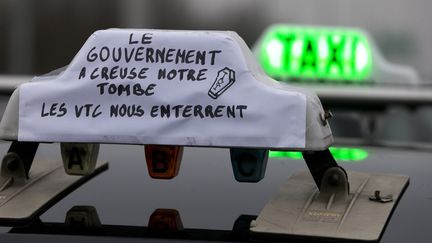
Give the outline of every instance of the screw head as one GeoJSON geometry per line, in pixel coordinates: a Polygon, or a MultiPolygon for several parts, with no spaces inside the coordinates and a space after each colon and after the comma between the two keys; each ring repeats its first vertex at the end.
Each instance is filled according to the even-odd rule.
{"type": "Polygon", "coordinates": [[[324,126],[327,125],[328,121],[327,123],[327,120],[333,117],[333,113],[332,112],[328,110],[329,111],[325,111],[325,112],[320,114],[320,116],[322,123],[324,126]]]}

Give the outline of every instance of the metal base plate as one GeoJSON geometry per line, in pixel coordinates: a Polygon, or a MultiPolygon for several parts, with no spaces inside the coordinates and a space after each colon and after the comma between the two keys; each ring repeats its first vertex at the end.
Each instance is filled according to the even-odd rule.
{"type": "Polygon", "coordinates": [[[108,163],[105,161],[98,161],[95,170],[90,175],[84,176],[73,176],[66,174],[61,161],[34,161],[29,175],[29,179],[20,181],[16,180],[8,187],[0,192],[0,225],[10,225],[27,223],[44,212],[57,202],[81,185],[98,174],[108,169],[108,163]]]}
{"type": "Polygon", "coordinates": [[[343,240],[375,241],[379,240],[388,220],[398,201],[408,184],[409,180],[408,176],[389,174],[348,172],[348,177],[350,184],[350,192],[348,198],[320,194],[309,171],[302,171],[292,175],[279,191],[265,206],[256,220],[251,223],[250,230],[258,236],[261,234],[294,237],[308,237],[327,238],[343,240]],[[393,200],[385,203],[369,200],[374,196],[376,191],[380,191],[381,195],[392,195],[393,200]]]}

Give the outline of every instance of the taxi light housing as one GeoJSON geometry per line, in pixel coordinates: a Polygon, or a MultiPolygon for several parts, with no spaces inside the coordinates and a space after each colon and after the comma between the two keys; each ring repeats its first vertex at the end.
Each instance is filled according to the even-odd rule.
{"type": "Polygon", "coordinates": [[[279,80],[317,80],[334,82],[337,81],[347,81],[356,83],[370,81],[373,72],[372,68],[373,64],[371,46],[365,33],[357,29],[343,28],[329,28],[307,27],[284,25],[275,25],[267,30],[254,51],[257,52],[259,60],[265,72],[272,77],[279,80]]]}
{"type": "Polygon", "coordinates": [[[183,230],[183,225],[178,211],[174,209],[156,209],[151,215],[149,219],[148,228],[155,231],[170,232],[175,232],[183,230]]]}
{"type": "Polygon", "coordinates": [[[264,178],[268,159],[268,149],[261,149],[239,148],[231,148],[230,151],[231,161],[235,178],[238,182],[258,182],[264,178]]]}
{"type": "Polygon", "coordinates": [[[183,146],[161,145],[145,145],[145,156],[149,174],[152,178],[159,179],[171,179],[178,175],[179,170],[182,158],[183,150],[183,146]]]}

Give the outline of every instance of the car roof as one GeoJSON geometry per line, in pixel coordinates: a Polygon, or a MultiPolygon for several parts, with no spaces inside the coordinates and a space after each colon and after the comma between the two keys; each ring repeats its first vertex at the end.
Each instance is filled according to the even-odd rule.
{"type": "MultiPolygon", "coordinates": [[[[294,171],[306,169],[304,161],[286,158],[282,159],[270,158],[265,177],[260,183],[238,183],[234,178],[230,162],[229,150],[221,148],[200,148],[186,147],[179,175],[171,180],[156,180],[149,177],[145,164],[143,146],[131,145],[102,145],[99,158],[108,160],[111,166],[108,170],[77,189],[39,217],[41,221],[51,226],[51,234],[68,234],[49,223],[64,223],[67,211],[77,205],[92,205],[97,211],[102,225],[109,226],[114,230],[113,235],[117,232],[120,240],[127,242],[134,242],[136,237],[158,237],[150,234],[136,235],[129,232],[139,232],[147,227],[150,216],[157,208],[176,209],[189,236],[195,235],[196,239],[206,240],[217,235],[223,240],[235,240],[224,236],[229,235],[237,219],[241,216],[251,219],[244,215],[257,216],[268,200],[272,196],[294,171]],[[119,226],[128,226],[129,231],[119,226]],[[128,231],[131,238],[125,237],[128,231]]],[[[362,146],[368,153],[368,158],[362,161],[339,163],[347,170],[404,174],[409,175],[411,182],[394,212],[382,237],[381,242],[404,242],[410,240],[421,241],[427,238],[432,212],[430,205],[432,195],[428,184],[430,184],[430,160],[432,153],[429,149],[362,146]]],[[[39,223],[37,228],[13,228],[10,235],[11,227],[2,228],[0,238],[18,241],[28,238],[27,233],[49,233],[39,223]]],[[[60,159],[59,146],[55,144],[42,144],[35,160],[52,159],[60,159]]],[[[31,237],[43,240],[58,239],[69,241],[80,239],[96,242],[108,240],[105,236],[95,233],[98,237],[84,238],[80,236],[54,236],[42,235],[31,237]]],[[[0,142],[0,152],[5,153],[8,147],[8,142],[0,142]]]]}

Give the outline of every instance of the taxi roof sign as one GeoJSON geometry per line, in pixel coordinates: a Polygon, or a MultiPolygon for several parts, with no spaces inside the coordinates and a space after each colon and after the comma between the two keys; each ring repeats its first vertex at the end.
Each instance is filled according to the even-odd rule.
{"type": "Polygon", "coordinates": [[[254,52],[266,73],[275,79],[282,80],[319,81],[333,83],[376,83],[409,84],[418,82],[417,74],[409,67],[388,63],[381,55],[369,34],[361,29],[351,28],[306,26],[278,24],[269,27],[255,45],[254,52]]]}
{"type": "Polygon", "coordinates": [[[71,63],[64,71],[43,77],[37,77],[31,82],[21,85],[12,96],[0,125],[0,137],[9,140],[44,142],[109,143],[233,147],[271,148],[303,150],[325,149],[333,142],[329,126],[322,119],[324,111],[317,96],[311,92],[274,81],[264,74],[246,44],[236,33],[227,31],[190,31],[109,29],[95,32],[87,41],[71,63]]]}
{"type": "Polygon", "coordinates": [[[363,33],[357,30],[343,30],[324,28],[306,28],[298,27],[290,28],[287,26],[277,26],[273,31],[269,31],[262,41],[262,48],[259,55],[260,61],[265,69],[271,76],[280,77],[283,79],[291,77],[295,78],[306,77],[310,78],[357,81],[361,81],[369,79],[372,72],[371,68],[372,64],[371,50],[367,40],[363,33]]]}

